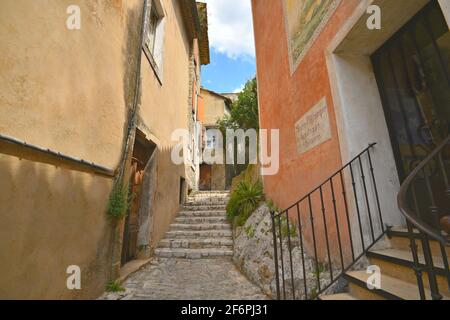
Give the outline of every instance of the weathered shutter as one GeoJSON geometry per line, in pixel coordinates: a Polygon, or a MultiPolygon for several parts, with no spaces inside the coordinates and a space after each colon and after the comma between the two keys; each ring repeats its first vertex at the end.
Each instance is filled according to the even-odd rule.
{"type": "Polygon", "coordinates": [[[150,40],[150,18],[151,14],[152,0],[148,0],[145,2],[146,8],[145,13],[145,17],[144,24],[145,22],[144,29],[144,45],[150,50],[149,44],[150,40]]]}

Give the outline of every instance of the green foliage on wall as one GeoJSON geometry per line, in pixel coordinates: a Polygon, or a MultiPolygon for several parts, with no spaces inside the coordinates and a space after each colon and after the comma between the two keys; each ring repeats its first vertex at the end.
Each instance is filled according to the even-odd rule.
{"type": "Polygon", "coordinates": [[[126,290],[117,282],[115,281],[110,281],[107,285],[106,287],[106,291],[109,292],[121,292],[126,290]]]}
{"type": "MultiPolygon", "coordinates": [[[[294,224],[293,222],[289,221],[289,225],[288,223],[287,216],[284,214],[279,217],[275,218],[275,227],[277,232],[281,231],[281,235],[284,239],[285,238],[289,236],[292,238],[293,237],[297,237],[297,231],[298,225],[294,224]]],[[[270,211],[276,214],[280,212],[280,211],[279,207],[275,204],[273,200],[269,199],[266,203],[270,211]]]]}
{"type": "Polygon", "coordinates": [[[298,226],[289,221],[289,226],[288,223],[287,216],[283,215],[278,218],[275,218],[275,226],[277,233],[281,228],[281,234],[282,238],[286,238],[289,236],[292,238],[297,237],[297,230],[298,226]]]}
{"type": "Polygon", "coordinates": [[[248,226],[245,230],[245,232],[249,238],[253,238],[255,233],[255,226],[253,225],[248,226]]]}
{"type": "Polygon", "coordinates": [[[123,185],[122,183],[116,183],[114,186],[109,198],[107,213],[111,218],[118,219],[123,218],[127,213],[131,201],[128,187],[123,185]]]}
{"type": "Polygon", "coordinates": [[[280,211],[278,207],[274,202],[272,199],[268,199],[266,202],[267,205],[270,211],[276,213],[280,211]]]}

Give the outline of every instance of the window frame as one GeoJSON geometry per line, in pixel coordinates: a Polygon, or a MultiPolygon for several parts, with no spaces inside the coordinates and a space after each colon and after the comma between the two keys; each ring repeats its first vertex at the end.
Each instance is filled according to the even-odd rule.
{"type": "Polygon", "coordinates": [[[216,138],[213,134],[212,136],[208,135],[208,129],[212,129],[210,128],[209,127],[206,131],[206,138],[205,149],[210,150],[214,150],[217,144],[216,138]]]}
{"type": "Polygon", "coordinates": [[[162,6],[161,0],[147,0],[144,5],[146,5],[144,25],[144,35],[143,39],[142,48],[151,66],[160,85],[162,85],[162,57],[160,62],[158,65],[156,58],[155,59],[157,44],[158,40],[163,42],[159,45],[160,53],[161,57],[163,53],[164,31],[164,20],[165,16],[163,7],[162,6]],[[152,24],[152,17],[156,17],[156,21],[152,24]]]}
{"type": "Polygon", "coordinates": [[[148,19],[148,28],[146,33],[146,37],[144,41],[144,45],[146,46],[149,51],[151,55],[154,55],[156,36],[157,28],[160,21],[160,17],[152,1],[152,4],[149,10],[149,16],[145,19],[148,19]],[[151,49],[150,46],[150,41],[151,43],[151,49]]]}

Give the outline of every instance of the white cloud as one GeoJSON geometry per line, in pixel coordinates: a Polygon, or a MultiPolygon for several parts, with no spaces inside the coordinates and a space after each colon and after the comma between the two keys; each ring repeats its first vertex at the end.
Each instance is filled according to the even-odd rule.
{"type": "Polygon", "coordinates": [[[245,84],[242,85],[242,86],[232,91],[234,92],[231,93],[238,93],[242,92],[245,86],[245,84]]]}
{"type": "Polygon", "coordinates": [[[251,6],[250,0],[203,0],[208,5],[209,38],[211,47],[221,53],[225,54],[230,58],[234,59],[241,58],[255,57],[253,29],[251,6]]]}

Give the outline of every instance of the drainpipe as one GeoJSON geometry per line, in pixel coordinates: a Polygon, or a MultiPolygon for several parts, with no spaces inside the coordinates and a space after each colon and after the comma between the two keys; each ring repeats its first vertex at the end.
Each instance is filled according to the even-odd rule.
{"type": "Polygon", "coordinates": [[[133,101],[133,105],[129,117],[128,122],[126,139],[121,161],[119,165],[117,181],[121,181],[124,177],[125,167],[131,148],[134,143],[135,137],[135,131],[138,112],[139,99],[140,95],[141,87],[141,69],[142,47],[144,43],[144,33],[145,19],[147,11],[148,4],[148,0],[144,0],[143,9],[141,22],[140,29],[140,38],[138,46],[136,66],[135,89],[133,101]]]}
{"type": "MultiPolygon", "coordinates": [[[[126,133],[124,149],[123,150],[122,157],[117,170],[118,174],[115,183],[120,183],[125,184],[126,173],[126,166],[130,158],[130,153],[135,140],[135,132],[138,113],[138,108],[141,89],[141,70],[142,48],[144,41],[144,28],[148,5],[148,0],[145,0],[143,6],[140,28],[140,36],[137,51],[136,72],[133,103],[128,119],[127,133],[126,133]]],[[[111,274],[111,279],[117,279],[120,274],[122,249],[122,241],[117,241],[118,239],[122,240],[124,226],[125,224],[125,219],[123,219],[113,228],[113,236],[111,274]]]]}

